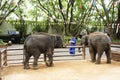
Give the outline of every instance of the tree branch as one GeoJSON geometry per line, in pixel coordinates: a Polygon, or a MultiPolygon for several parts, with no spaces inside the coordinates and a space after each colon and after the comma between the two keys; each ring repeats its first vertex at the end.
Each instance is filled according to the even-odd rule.
{"type": "Polygon", "coordinates": [[[109,17],[107,8],[106,8],[104,3],[103,0],[101,0],[102,6],[104,10],[106,17],[106,18],[109,23],[109,17]]]}
{"type": "Polygon", "coordinates": [[[74,4],[74,0],[70,0],[71,2],[71,7],[70,18],[69,27],[68,25],[69,29],[69,33],[70,31],[70,29],[71,23],[73,19],[73,10],[74,4]]]}
{"type": "Polygon", "coordinates": [[[5,7],[6,3],[7,5],[7,0],[2,6],[1,4],[0,10],[3,11],[5,7]]]}
{"type": "Polygon", "coordinates": [[[53,18],[51,13],[50,12],[50,11],[41,4],[40,0],[38,0],[39,3],[41,7],[40,8],[46,13],[47,12],[49,14],[46,14],[50,17],[56,22],[56,19],[53,18]]]}
{"type": "Polygon", "coordinates": [[[63,13],[63,7],[61,1],[62,0],[59,0],[59,7],[61,11],[62,16],[64,21],[64,23],[66,23],[66,19],[63,13]]]}
{"type": "Polygon", "coordinates": [[[16,6],[11,9],[5,16],[4,18],[5,20],[7,16],[12,12],[14,12],[14,11],[20,3],[22,0],[19,0],[16,6]]]}

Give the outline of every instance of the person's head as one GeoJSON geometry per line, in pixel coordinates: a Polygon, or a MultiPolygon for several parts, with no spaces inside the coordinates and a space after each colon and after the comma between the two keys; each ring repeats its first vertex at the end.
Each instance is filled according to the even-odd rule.
{"type": "Polygon", "coordinates": [[[72,38],[76,37],[74,36],[76,35],[71,35],[72,38]]]}

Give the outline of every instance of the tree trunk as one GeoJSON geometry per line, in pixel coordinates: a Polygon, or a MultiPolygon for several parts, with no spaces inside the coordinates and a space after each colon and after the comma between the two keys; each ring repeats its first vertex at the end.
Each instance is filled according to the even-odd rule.
{"type": "Polygon", "coordinates": [[[117,39],[120,39],[120,1],[118,4],[118,14],[117,23],[118,25],[117,24],[116,35],[117,39]]]}

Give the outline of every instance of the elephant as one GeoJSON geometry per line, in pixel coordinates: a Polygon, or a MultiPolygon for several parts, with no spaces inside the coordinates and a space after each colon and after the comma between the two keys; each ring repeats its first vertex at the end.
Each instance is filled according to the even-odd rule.
{"type": "Polygon", "coordinates": [[[91,55],[91,60],[92,62],[96,62],[96,64],[100,64],[101,62],[101,57],[103,53],[104,52],[105,52],[107,59],[107,63],[111,63],[111,41],[108,35],[102,32],[95,32],[91,33],[88,35],[83,36],[81,39],[81,45],[84,45],[89,47],[90,57],[91,55]],[[97,60],[96,58],[97,56],[97,60]]]}
{"type": "Polygon", "coordinates": [[[34,58],[33,65],[33,69],[38,69],[38,64],[37,64],[39,56],[42,54],[44,55],[44,60],[47,66],[52,66],[53,64],[53,57],[54,49],[56,46],[60,48],[64,47],[63,46],[62,40],[60,36],[58,35],[56,35],[56,36],[52,34],[53,35],[45,33],[43,34],[32,34],[27,37],[24,43],[24,53],[23,51],[24,55],[24,69],[30,69],[29,64],[29,60],[32,55],[34,58]],[[47,56],[49,60],[48,61],[46,60],[47,58],[47,56]]]}

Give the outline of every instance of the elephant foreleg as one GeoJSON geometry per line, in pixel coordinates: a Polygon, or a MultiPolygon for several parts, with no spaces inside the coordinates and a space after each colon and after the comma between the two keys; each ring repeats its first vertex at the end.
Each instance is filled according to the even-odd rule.
{"type": "Polygon", "coordinates": [[[53,54],[47,54],[48,58],[48,62],[50,63],[47,63],[47,66],[50,66],[48,67],[53,66],[53,54]]]}
{"type": "Polygon", "coordinates": [[[90,55],[92,63],[93,62],[97,61],[96,60],[96,53],[92,47],[89,47],[90,55]]]}
{"type": "Polygon", "coordinates": [[[33,69],[38,69],[38,65],[37,62],[38,64],[38,59],[40,55],[39,49],[38,51],[37,49],[35,53],[34,51],[34,55],[32,56],[34,56],[33,69]]]}
{"type": "Polygon", "coordinates": [[[38,63],[37,65],[38,59],[38,57],[35,57],[34,60],[33,65],[33,69],[38,69],[38,63]]]}

